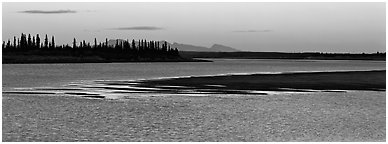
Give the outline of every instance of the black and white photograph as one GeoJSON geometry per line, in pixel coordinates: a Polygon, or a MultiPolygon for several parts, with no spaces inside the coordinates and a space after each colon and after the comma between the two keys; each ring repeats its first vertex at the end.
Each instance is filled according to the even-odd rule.
{"type": "Polygon", "coordinates": [[[223,1],[197,2],[157,1],[141,2],[137,1],[27,2],[2,1],[2,8],[2,142],[215,142],[386,142],[386,1],[362,2],[299,2],[223,1]]]}

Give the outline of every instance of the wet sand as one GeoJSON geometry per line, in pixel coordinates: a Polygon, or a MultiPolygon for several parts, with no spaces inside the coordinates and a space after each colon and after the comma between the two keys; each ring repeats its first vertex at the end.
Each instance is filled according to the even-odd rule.
{"type": "Polygon", "coordinates": [[[3,94],[2,101],[2,142],[17,141],[161,141],[224,141],[228,142],[235,141],[241,142],[248,141],[386,141],[386,92],[360,91],[358,92],[336,93],[324,93],[286,94],[267,96],[229,96],[223,95],[208,97],[173,96],[155,97],[132,98],[117,100],[95,99],[89,99],[73,96],[51,96],[3,94]]]}

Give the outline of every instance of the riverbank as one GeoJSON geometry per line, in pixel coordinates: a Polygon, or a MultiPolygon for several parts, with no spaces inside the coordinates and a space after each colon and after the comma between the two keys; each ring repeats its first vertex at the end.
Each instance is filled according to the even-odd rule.
{"type": "Polygon", "coordinates": [[[385,92],[359,91],[361,92],[335,93],[316,93],[277,95],[273,96],[263,96],[217,97],[200,97],[176,96],[132,98],[123,100],[110,100],[90,99],[68,96],[37,96],[31,95],[27,96],[2,94],[2,142],[21,141],[110,141],[145,141],[150,142],[155,141],[159,142],[178,141],[205,142],[221,141],[225,142],[290,141],[349,141],[356,142],[377,141],[382,142],[386,141],[386,114],[385,106],[386,99],[385,92]]]}

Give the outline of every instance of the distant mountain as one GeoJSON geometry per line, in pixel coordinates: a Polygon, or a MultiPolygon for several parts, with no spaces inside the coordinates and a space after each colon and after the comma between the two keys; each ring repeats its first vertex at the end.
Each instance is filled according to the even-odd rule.
{"type": "Polygon", "coordinates": [[[210,49],[205,47],[191,45],[185,44],[181,44],[174,42],[171,46],[171,47],[176,48],[178,48],[179,51],[206,51],[206,52],[210,51],[210,49]]]}
{"type": "Polygon", "coordinates": [[[234,52],[241,51],[230,47],[229,47],[218,44],[214,44],[213,46],[209,48],[205,47],[191,45],[185,44],[174,43],[170,46],[174,48],[176,47],[180,51],[189,51],[206,52],[234,52]]]}
{"type": "MultiPolygon", "coordinates": [[[[182,44],[174,42],[173,44],[169,43],[167,44],[171,46],[171,48],[178,48],[179,51],[187,51],[204,52],[236,52],[241,51],[234,48],[218,44],[214,44],[213,46],[209,48],[205,47],[192,45],[186,44],[182,44]]],[[[112,39],[108,40],[108,45],[113,46],[116,44],[116,39],[112,39]]],[[[123,42],[126,40],[120,39],[118,39],[119,43],[123,42]]],[[[165,42],[164,40],[161,40],[160,43],[161,44],[165,42]]],[[[138,41],[136,40],[135,39],[136,45],[138,45],[138,41]]],[[[131,40],[130,41],[131,43],[131,40]]]]}
{"type": "Polygon", "coordinates": [[[214,44],[211,48],[210,46],[210,50],[220,52],[235,52],[240,51],[231,47],[225,46],[218,44],[214,44]]]}

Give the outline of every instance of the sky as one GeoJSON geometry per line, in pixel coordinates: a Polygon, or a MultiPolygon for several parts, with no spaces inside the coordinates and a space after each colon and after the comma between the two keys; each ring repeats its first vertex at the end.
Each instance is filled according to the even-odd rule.
{"type": "Polygon", "coordinates": [[[91,42],[95,39],[103,41],[107,39],[129,39],[166,40],[172,42],[201,46],[210,47],[214,44],[219,44],[245,51],[286,52],[342,52],[359,53],[382,52],[386,52],[386,15],[384,2],[341,2],[324,3],[316,2],[307,3],[299,2],[279,2],[275,3],[261,2],[242,3],[238,2],[227,3],[223,2],[201,3],[177,2],[148,2],[144,3],[134,2],[64,2],[60,3],[36,2],[31,3],[25,2],[3,2],[2,7],[2,41],[12,40],[14,36],[20,37],[21,33],[25,33],[34,35],[38,34],[42,35],[55,36],[56,44],[71,44],[74,38],[91,42]]]}

